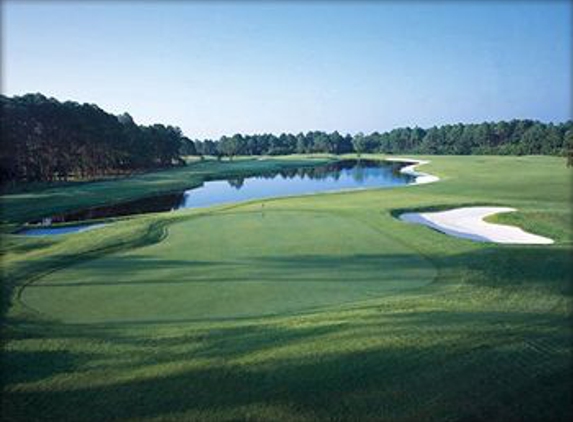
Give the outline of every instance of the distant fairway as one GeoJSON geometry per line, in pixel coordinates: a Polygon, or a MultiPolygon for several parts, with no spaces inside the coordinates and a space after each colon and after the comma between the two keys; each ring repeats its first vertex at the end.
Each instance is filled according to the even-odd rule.
{"type": "Polygon", "coordinates": [[[158,321],[239,317],[302,311],[322,306],[352,302],[425,285],[436,275],[429,262],[404,245],[357,220],[330,213],[303,212],[270,212],[226,213],[209,217],[198,217],[170,226],[167,238],[158,244],[69,267],[29,285],[20,296],[24,303],[50,318],[73,323],[101,322],[158,321]]]}
{"type": "MultiPolygon", "coordinates": [[[[90,232],[44,238],[4,235],[2,244],[5,298],[2,415],[9,421],[213,421],[300,421],[571,421],[571,369],[572,249],[571,170],[559,157],[432,156],[420,170],[441,177],[434,184],[253,201],[236,205],[132,217],[90,232]],[[514,207],[519,211],[487,218],[556,240],[552,245],[505,245],[475,242],[448,236],[424,226],[403,223],[395,217],[405,211],[434,210],[478,205],[514,207]]],[[[24,219],[51,212],[179,188],[191,181],[198,185],[204,176],[234,175],[308,162],[304,156],[271,159],[199,162],[188,167],[119,180],[67,186],[4,196],[5,233],[24,219]]]]}

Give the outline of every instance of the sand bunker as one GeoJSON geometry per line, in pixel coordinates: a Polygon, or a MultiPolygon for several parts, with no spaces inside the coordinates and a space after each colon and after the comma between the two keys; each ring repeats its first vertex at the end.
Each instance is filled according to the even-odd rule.
{"type": "Polygon", "coordinates": [[[411,223],[422,224],[435,229],[446,234],[475,241],[500,243],[509,244],[550,244],[554,243],[552,239],[532,234],[525,231],[517,227],[490,223],[483,221],[483,218],[497,213],[517,211],[515,209],[506,207],[464,207],[441,212],[413,213],[405,213],[400,216],[401,220],[411,223]]]}
{"type": "Polygon", "coordinates": [[[411,164],[400,169],[400,173],[409,175],[415,177],[415,181],[412,185],[431,183],[438,181],[439,177],[425,173],[420,172],[415,169],[417,166],[422,165],[429,163],[429,161],[424,160],[420,160],[408,158],[386,158],[385,161],[411,163],[411,164]]]}

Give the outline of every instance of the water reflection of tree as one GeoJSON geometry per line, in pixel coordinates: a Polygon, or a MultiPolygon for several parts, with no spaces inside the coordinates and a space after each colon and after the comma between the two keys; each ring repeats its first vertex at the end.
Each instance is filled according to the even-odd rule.
{"type": "MultiPolygon", "coordinates": [[[[267,180],[271,180],[280,176],[283,180],[295,179],[324,180],[328,178],[335,180],[339,180],[343,172],[348,172],[356,182],[363,182],[369,175],[368,169],[373,168],[385,167],[386,164],[376,160],[361,159],[363,160],[344,160],[317,166],[285,169],[270,171],[260,174],[253,174],[249,176],[267,180]]],[[[230,185],[238,189],[242,187],[244,182],[244,178],[237,178],[228,180],[230,185]]],[[[394,166],[391,166],[392,171],[394,174],[394,166]]],[[[399,170],[399,165],[395,168],[399,170]]]]}
{"type": "Polygon", "coordinates": [[[297,178],[315,180],[324,180],[328,178],[339,180],[344,170],[350,172],[355,181],[360,182],[367,178],[368,174],[367,169],[371,168],[385,166],[380,161],[363,159],[358,161],[354,160],[344,160],[317,166],[277,170],[258,175],[257,177],[265,179],[273,179],[279,176],[283,179],[292,179],[297,178]]]}
{"type": "Polygon", "coordinates": [[[354,181],[358,183],[363,183],[366,178],[366,169],[360,165],[357,165],[351,172],[351,176],[354,181]]]}
{"type": "Polygon", "coordinates": [[[238,190],[242,188],[244,184],[245,179],[243,178],[235,178],[233,179],[228,179],[227,181],[230,186],[238,190]]]}
{"type": "Polygon", "coordinates": [[[137,199],[108,205],[92,207],[54,215],[38,220],[31,221],[30,224],[39,224],[48,225],[58,223],[80,221],[141,214],[159,212],[171,211],[172,209],[181,207],[185,202],[185,194],[183,192],[170,194],[151,196],[137,199]]]}

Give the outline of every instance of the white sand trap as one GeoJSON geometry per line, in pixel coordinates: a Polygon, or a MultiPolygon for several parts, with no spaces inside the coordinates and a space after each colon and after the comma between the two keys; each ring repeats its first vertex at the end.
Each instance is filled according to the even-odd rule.
{"type": "Polygon", "coordinates": [[[400,169],[400,173],[409,175],[415,177],[415,181],[413,185],[432,183],[438,181],[439,177],[425,173],[420,172],[416,170],[416,166],[423,165],[429,163],[429,161],[413,159],[409,158],[386,158],[385,161],[398,162],[413,163],[400,169]]]}
{"type": "Polygon", "coordinates": [[[515,209],[506,207],[464,207],[441,212],[415,213],[405,213],[400,215],[400,219],[406,222],[426,225],[427,226],[449,235],[481,242],[491,242],[509,244],[550,244],[554,243],[552,239],[532,234],[525,231],[517,227],[490,223],[483,221],[484,217],[497,213],[517,211],[515,209]]]}

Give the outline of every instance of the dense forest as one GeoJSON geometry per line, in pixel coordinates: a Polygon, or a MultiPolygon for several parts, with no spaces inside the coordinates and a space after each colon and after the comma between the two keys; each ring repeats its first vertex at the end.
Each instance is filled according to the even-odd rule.
{"type": "Polygon", "coordinates": [[[105,175],[115,175],[185,164],[181,156],[197,155],[202,156],[233,157],[239,155],[277,155],[299,153],[374,153],[397,154],[417,153],[424,154],[491,154],[514,155],[544,154],[569,156],[569,161],[573,163],[573,120],[557,124],[528,120],[516,120],[491,123],[445,125],[427,129],[406,127],[380,133],[345,135],[335,132],[314,131],[296,134],[264,134],[223,136],[218,140],[190,140],[184,136],[179,128],[160,124],[145,126],[136,124],[129,114],[113,115],[92,104],[81,104],[69,101],[63,102],[37,94],[11,97],[0,96],[2,111],[0,118],[1,137],[0,150],[0,175],[2,182],[19,181],[48,181],[78,179],[89,179],[105,175]]]}
{"type": "Polygon", "coordinates": [[[399,154],[409,153],[432,154],[457,154],[462,155],[477,154],[524,155],[538,154],[555,155],[564,155],[573,148],[573,121],[557,124],[547,124],[532,120],[514,120],[492,123],[444,125],[427,129],[405,127],[381,133],[376,132],[366,135],[359,133],[353,136],[315,131],[306,133],[273,135],[272,134],[223,136],[217,141],[207,140],[194,142],[194,153],[204,155],[222,155],[231,157],[237,155],[276,155],[298,153],[316,153],[323,152],[337,154],[349,152],[399,154]]]}
{"type": "Polygon", "coordinates": [[[117,116],[106,112],[95,105],[63,102],[37,94],[11,97],[1,96],[1,107],[0,176],[3,182],[18,181],[47,181],[77,179],[88,179],[104,175],[119,174],[185,164],[180,157],[180,149],[183,142],[191,142],[183,136],[180,128],[158,124],[150,126],[137,125],[127,113],[117,116]]]}

